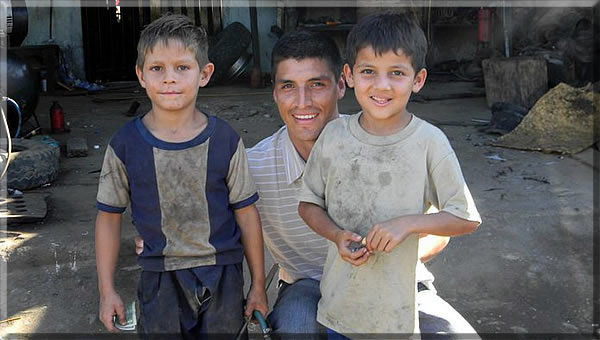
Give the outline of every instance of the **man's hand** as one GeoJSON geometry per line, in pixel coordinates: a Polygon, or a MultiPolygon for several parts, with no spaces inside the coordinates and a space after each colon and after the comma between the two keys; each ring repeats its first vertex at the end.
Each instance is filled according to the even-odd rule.
{"type": "Polygon", "coordinates": [[[358,249],[353,252],[349,247],[351,242],[355,242],[360,243],[363,238],[359,235],[350,231],[343,230],[339,230],[335,236],[335,242],[337,246],[339,255],[343,260],[352,264],[355,266],[359,266],[365,263],[368,259],[371,253],[364,247],[358,249]]]}
{"type": "Polygon", "coordinates": [[[117,314],[117,319],[119,323],[124,324],[126,323],[126,320],[123,303],[120,297],[115,291],[100,297],[99,318],[109,332],[117,333],[118,331],[113,322],[113,316],[117,314]]]}
{"type": "Polygon", "coordinates": [[[257,287],[251,286],[247,298],[244,314],[245,317],[251,317],[253,310],[258,310],[265,318],[268,312],[268,305],[266,293],[263,287],[257,287]]]}
{"type": "Polygon", "coordinates": [[[408,237],[410,233],[407,222],[404,217],[398,217],[390,220],[375,224],[367,235],[366,238],[366,249],[371,252],[376,251],[382,251],[389,252],[408,237]]]}
{"type": "Polygon", "coordinates": [[[144,246],[144,242],[142,238],[138,235],[139,236],[135,236],[134,240],[135,246],[135,251],[137,255],[139,255],[143,252],[144,246]]]}

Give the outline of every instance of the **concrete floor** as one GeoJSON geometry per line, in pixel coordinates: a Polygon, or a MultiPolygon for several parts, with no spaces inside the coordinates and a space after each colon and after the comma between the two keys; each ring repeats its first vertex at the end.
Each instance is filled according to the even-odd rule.
{"type": "MultiPolygon", "coordinates": [[[[544,333],[563,335],[578,333],[591,334],[593,320],[593,182],[594,175],[593,148],[572,156],[504,149],[488,145],[495,136],[484,133],[473,119],[491,119],[484,97],[411,102],[409,109],[417,115],[438,125],[448,136],[459,158],[465,176],[484,222],[475,233],[453,239],[445,250],[427,265],[436,276],[435,283],[440,294],[466,317],[485,338],[500,334],[544,333]]],[[[111,135],[129,118],[123,114],[129,107],[132,97],[145,98],[139,93],[127,91],[94,97],[60,95],[40,97],[37,113],[43,127],[49,127],[48,110],[53,100],[58,100],[64,109],[71,128],[71,133],[50,135],[64,144],[71,137],[87,137],[90,154],[82,158],[61,158],[59,178],[50,185],[32,191],[48,193],[48,214],[42,223],[8,225],[0,234],[0,254],[7,267],[5,276],[7,287],[3,301],[2,318],[14,320],[0,322],[0,336],[10,338],[27,333],[75,333],[89,339],[91,335],[104,332],[97,315],[98,309],[94,245],[95,198],[100,167],[105,149],[111,135]],[[93,98],[113,99],[97,104],[93,98]]],[[[199,107],[230,122],[249,147],[281,126],[269,89],[251,90],[244,84],[200,90],[199,107]]],[[[139,269],[136,264],[132,239],[135,234],[127,211],[124,221],[120,256],[116,278],[116,285],[125,303],[134,301],[139,269]]],[[[429,83],[424,90],[429,99],[444,93],[478,90],[472,83],[429,83]]],[[[349,90],[341,105],[341,112],[357,112],[358,106],[349,90]]],[[[142,104],[138,112],[144,112],[150,108],[147,99],[139,99],[142,104]]],[[[271,288],[270,295],[273,303],[275,290],[271,288]]]]}

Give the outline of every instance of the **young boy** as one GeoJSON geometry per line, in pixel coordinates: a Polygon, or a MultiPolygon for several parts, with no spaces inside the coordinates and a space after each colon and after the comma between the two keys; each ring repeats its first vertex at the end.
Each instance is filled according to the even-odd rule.
{"type": "Polygon", "coordinates": [[[116,292],[113,283],[120,242],[121,215],[130,202],[132,218],[138,232],[144,240],[144,250],[137,259],[142,268],[138,291],[143,332],[150,334],[161,333],[181,334],[185,338],[197,338],[207,334],[235,333],[241,328],[244,313],[248,317],[255,309],[266,315],[268,309],[264,287],[263,243],[259,217],[254,203],[258,198],[248,167],[243,142],[231,127],[222,120],[199,111],[196,107],[197,90],[208,83],[214,68],[207,58],[207,38],[203,29],[196,26],[186,16],[171,15],[158,18],[142,31],[138,46],[137,75],[153,106],[148,113],[129,122],[114,135],[107,149],[100,178],[97,198],[98,214],[96,224],[96,251],[100,299],[99,317],[107,330],[114,332],[113,315],[121,323],[125,322],[122,300],[116,292]],[[252,282],[244,312],[242,260],[245,253],[250,270],[252,282]]]}
{"type": "Polygon", "coordinates": [[[463,178],[457,158],[444,134],[434,126],[414,116],[406,108],[411,92],[418,92],[424,85],[427,73],[424,67],[427,43],[422,29],[405,15],[388,13],[368,16],[352,29],[346,43],[348,64],[344,65],[344,74],[349,86],[353,88],[363,112],[335,120],[327,125],[313,148],[304,172],[304,183],[300,196],[299,214],[313,230],[330,241],[321,286],[322,297],[319,302],[317,319],[334,336],[360,334],[412,334],[419,331],[415,303],[415,272],[419,234],[450,236],[473,232],[481,221],[470,193],[463,178]],[[431,207],[437,208],[440,212],[424,214],[431,207]]]}

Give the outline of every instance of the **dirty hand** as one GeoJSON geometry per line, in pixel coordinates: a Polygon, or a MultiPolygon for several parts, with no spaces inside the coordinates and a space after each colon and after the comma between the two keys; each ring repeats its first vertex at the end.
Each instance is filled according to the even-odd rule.
{"type": "Polygon", "coordinates": [[[364,247],[358,249],[353,252],[349,247],[352,241],[360,243],[363,238],[359,235],[350,231],[341,230],[336,233],[335,242],[338,248],[338,252],[341,258],[345,261],[357,266],[364,264],[368,259],[371,254],[368,250],[364,247]]]}
{"type": "Polygon", "coordinates": [[[375,224],[367,235],[366,238],[366,249],[371,252],[376,251],[382,251],[389,252],[408,237],[410,233],[407,227],[407,221],[404,221],[403,217],[399,217],[394,219],[375,224]]]}
{"type": "Polygon", "coordinates": [[[134,240],[135,246],[135,251],[137,255],[139,255],[143,252],[144,246],[144,242],[142,238],[138,235],[139,236],[135,236],[134,240]]]}
{"type": "Polygon", "coordinates": [[[264,288],[256,288],[252,285],[248,294],[245,308],[244,313],[244,317],[250,317],[253,311],[257,310],[266,318],[268,310],[268,305],[266,293],[264,288]]]}
{"type": "Polygon", "coordinates": [[[119,323],[124,324],[126,323],[126,320],[123,303],[120,297],[117,293],[113,291],[112,293],[104,295],[100,297],[99,318],[104,325],[107,330],[114,333],[118,332],[117,328],[114,325],[113,320],[113,316],[117,314],[117,319],[119,323]]]}

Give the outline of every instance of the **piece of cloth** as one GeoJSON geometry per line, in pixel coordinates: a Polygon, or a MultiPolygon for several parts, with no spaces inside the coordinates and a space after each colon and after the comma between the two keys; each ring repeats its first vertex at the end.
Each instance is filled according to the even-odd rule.
{"type": "MultiPolygon", "coordinates": [[[[360,114],[337,119],[327,125],[313,148],[305,169],[299,200],[319,205],[325,209],[334,222],[342,228],[365,236],[373,224],[403,215],[424,214],[431,206],[460,218],[477,222],[481,220],[464,179],[456,156],[443,132],[434,126],[414,116],[406,127],[391,136],[374,136],[367,133],[359,124],[360,114]]],[[[356,267],[340,259],[335,243],[330,242],[321,285],[322,298],[319,302],[317,320],[324,326],[343,334],[392,333],[410,334],[418,332],[419,328],[416,306],[416,275],[418,235],[410,236],[388,253],[376,253],[363,265],[356,267]],[[360,313],[350,313],[356,306],[360,306],[360,313]],[[378,316],[365,318],[364,315],[378,316]]]]}
{"type": "Polygon", "coordinates": [[[248,170],[245,150],[242,140],[226,122],[213,116],[209,116],[206,128],[197,136],[189,141],[178,143],[165,142],[154,137],[143,124],[141,117],[134,119],[121,128],[112,138],[107,148],[99,181],[97,200],[98,209],[113,213],[122,213],[130,202],[133,223],[144,242],[144,248],[137,261],[145,271],[167,271],[207,265],[241,263],[243,258],[243,250],[240,239],[241,234],[232,210],[246,207],[259,199],[251,176],[248,170]]]}
{"type": "Polygon", "coordinates": [[[166,337],[180,335],[185,339],[233,339],[244,322],[243,313],[244,300],[243,295],[243,264],[239,264],[207,266],[163,272],[142,271],[138,285],[138,297],[141,311],[140,318],[140,332],[148,339],[162,339],[166,337]]]}
{"type": "Polygon", "coordinates": [[[312,279],[300,279],[291,284],[280,281],[280,286],[278,289],[277,299],[272,310],[268,316],[268,321],[274,333],[286,339],[316,339],[323,334],[324,329],[316,320],[318,302],[321,296],[319,285],[319,281],[312,279]]]}

